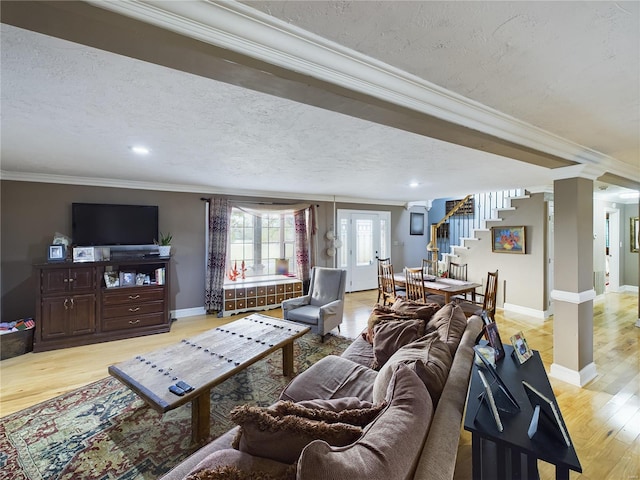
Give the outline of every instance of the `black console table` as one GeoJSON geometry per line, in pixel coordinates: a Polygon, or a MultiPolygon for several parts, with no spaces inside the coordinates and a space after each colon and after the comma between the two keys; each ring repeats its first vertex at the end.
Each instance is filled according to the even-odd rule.
{"type": "MultiPolygon", "coordinates": [[[[569,447],[549,428],[539,428],[533,438],[529,438],[528,431],[534,410],[522,384],[523,379],[553,402],[560,412],[538,351],[533,351],[534,355],[521,365],[512,354],[513,348],[508,345],[504,345],[506,356],[497,363],[497,371],[501,379],[517,400],[520,410],[516,409],[499,389],[490,373],[484,366],[480,367],[474,363],[467,400],[467,406],[464,423],[464,429],[472,433],[472,447],[473,479],[539,479],[537,459],[556,465],[556,480],[569,480],[569,470],[582,471],[573,443],[569,447]],[[480,395],[485,390],[477,369],[482,370],[491,386],[504,431],[499,431],[488,403],[480,404],[480,395]]],[[[560,413],[560,422],[564,423],[560,413]]]]}

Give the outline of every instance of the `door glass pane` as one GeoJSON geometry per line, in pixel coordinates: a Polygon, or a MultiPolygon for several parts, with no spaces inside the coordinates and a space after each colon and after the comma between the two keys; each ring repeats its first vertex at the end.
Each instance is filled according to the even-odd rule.
{"type": "Polygon", "coordinates": [[[361,266],[370,265],[373,258],[373,221],[368,219],[356,219],[356,266],[361,266]]]}
{"type": "Polygon", "coordinates": [[[380,251],[379,258],[388,258],[390,257],[389,253],[389,249],[387,243],[387,223],[384,218],[380,218],[380,251]]]}
{"type": "Polygon", "coordinates": [[[339,226],[338,237],[343,245],[338,250],[338,260],[337,264],[339,268],[348,268],[348,221],[345,217],[340,220],[339,226]]]}

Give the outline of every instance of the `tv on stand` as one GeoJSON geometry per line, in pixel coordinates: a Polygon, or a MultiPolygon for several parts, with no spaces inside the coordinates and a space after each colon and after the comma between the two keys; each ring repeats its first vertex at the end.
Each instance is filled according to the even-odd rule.
{"type": "Polygon", "coordinates": [[[83,246],[110,247],[111,258],[141,258],[158,256],[158,249],[154,242],[158,237],[158,207],[153,205],[100,204],[92,203],[72,203],[72,241],[74,245],[83,246]]]}

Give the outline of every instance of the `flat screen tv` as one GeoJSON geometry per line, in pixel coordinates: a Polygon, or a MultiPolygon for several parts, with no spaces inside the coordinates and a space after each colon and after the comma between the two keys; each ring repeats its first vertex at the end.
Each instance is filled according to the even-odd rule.
{"type": "Polygon", "coordinates": [[[121,245],[125,246],[146,245],[152,245],[158,237],[158,206],[109,204],[72,203],[72,238],[73,244],[81,246],[112,246],[121,245]]]}

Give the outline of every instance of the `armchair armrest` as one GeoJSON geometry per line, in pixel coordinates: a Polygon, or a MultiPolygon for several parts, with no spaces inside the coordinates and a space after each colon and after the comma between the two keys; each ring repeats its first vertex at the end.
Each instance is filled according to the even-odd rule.
{"type": "Polygon", "coordinates": [[[281,305],[283,312],[292,310],[300,307],[309,304],[311,299],[310,295],[306,295],[298,297],[289,299],[282,301],[281,305]]]}
{"type": "Polygon", "coordinates": [[[329,317],[340,313],[343,309],[343,300],[336,300],[320,307],[320,317],[324,319],[329,317]]]}

